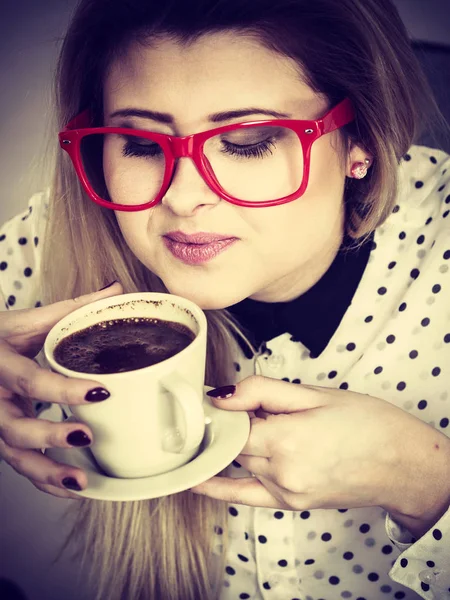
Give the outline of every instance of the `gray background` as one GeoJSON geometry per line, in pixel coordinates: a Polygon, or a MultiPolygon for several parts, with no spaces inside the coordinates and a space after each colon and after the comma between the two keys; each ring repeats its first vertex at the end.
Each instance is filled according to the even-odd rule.
{"type": "MultiPolygon", "coordinates": [[[[6,6],[4,0],[0,12],[0,73],[3,81],[0,87],[0,138],[3,142],[0,146],[0,224],[25,208],[29,197],[46,184],[45,178],[37,167],[37,159],[45,152],[44,135],[47,126],[51,82],[60,40],[76,0],[7,0],[6,6]]],[[[416,40],[425,40],[440,44],[450,44],[450,0],[395,0],[412,38],[416,40]]],[[[445,64],[450,73],[450,58],[445,64]]]]}

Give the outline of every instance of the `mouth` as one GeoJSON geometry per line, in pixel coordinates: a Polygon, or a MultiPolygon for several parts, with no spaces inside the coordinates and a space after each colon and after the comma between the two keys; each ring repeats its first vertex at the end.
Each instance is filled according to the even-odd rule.
{"type": "Polygon", "coordinates": [[[180,231],[169,232],[163,236],[164,243],[173,256],[179,260],[187,264],[194,265],[202,264],[208,262],[226,250],[238,240],[236,237],[227,235],[213,233],[201,232],[194,234],[187,234],[180,231]]]}

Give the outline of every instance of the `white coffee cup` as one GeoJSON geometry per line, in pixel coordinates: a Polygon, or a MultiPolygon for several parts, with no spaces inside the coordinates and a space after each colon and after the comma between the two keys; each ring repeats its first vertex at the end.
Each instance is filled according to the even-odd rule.
{"type": "Polygon", "coordinates": [[[122,478],[146,477],[170,471],[189,462],[197,453],[204,434],[205,424],[203,405],[207,331],[207,322],[203,311],[189,300],[170,294],[148,292],[125,294],[100,300],[76,310],[58,322],[49,332],[44,345],[45,358],[52,370],[69,377],[96,380],[109,391],[110,397],[103,401],[65,407],[78,421],[86,423],[92,429],[94,440],[90,448],[97,462],[107,475],[122,478]],[[151,318],[180,323],[188,327],[195,335],[193,341],[181,351],[161,362],[137,370],[108,374],[93,374],[69,370],[55,361],[54,350],[60,341],[76,332],[101,322],[132,317],[151,318]]]}

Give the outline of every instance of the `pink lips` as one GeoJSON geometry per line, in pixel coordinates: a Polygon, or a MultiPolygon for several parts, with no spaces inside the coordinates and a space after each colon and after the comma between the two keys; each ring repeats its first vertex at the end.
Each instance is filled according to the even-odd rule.
{"type": "Polygon", "coordinates": [[[166,246],[175,257],[184,262],[192,265],[205,263],[212,259],[236,242],[238,238],[219,234],[200,232],[190,235],[177,230],[173,232],[169,232],[163,236],[164,242],[166,246]]]}

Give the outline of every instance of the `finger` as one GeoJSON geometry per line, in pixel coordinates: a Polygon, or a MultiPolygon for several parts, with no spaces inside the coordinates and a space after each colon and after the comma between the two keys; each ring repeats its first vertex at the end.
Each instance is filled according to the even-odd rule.
{"type": "Polygon", "coordinates": [[[2,411],[0,422],[0,444],[1,441],[12,448],[25,449],[35,449],[57,447],[61,448],[88,447],[93,443],[93,435],[88,426],[83,423],[71,421],[61,423],[42,419],[23,417],[22,418],[12,417],[4,418],[6,411],[2,411]],[[75,436],[71,435],[75,432],[81,432],[75,436]]]}
{"type": "Polygon", "coordinates": [[[68,490],[65,491],[57,487],[51,485],[43,484],[30,480],[33,485],[40,491],[44,492],[57,497],[68,499],[82,500],[83,497],[68,490]]]}
{"type": "Polygon", "coordinates": [[[13,344],[23,345],[28,337],[45,334],[60,320],[70,313],[79,308],[97,300],[120,294],[124,291],[119,281],[114,284],[101,290],[81,296],[77,298],[60,301],[46,306],[30,309],[22,309],[2,312],[0,318],[0,338],[7,339],[11,339],[13,344]]]}
{"type": "Polygon", "coordinates": [[[258,456],[248,456],[241,453],[235,460],[245,469],[252,474],[258,477],[263,476],[268,478],[272,477],[271,466],[269,459],[264,457],[258,456]]]}
{"type": "MultiPolygon", "coordinates": [[[[52,403],[79,404],[86,402],[85,397],[90,390],[104,387],[97,381],[78,378],[69,378],[40,367],[36,362],[17,353],[7,344],[0,340],[0,381],[3,387],[21,396],[52,403]]],[[[96,397],[102,397],[98,393],[96,397]]]]}
{"type": "Polygon", "coordinates": [[[67,478],[74,479],[83,490],[87,487],[87,476],[81,469],[57,462],[37,450],[23,450],[10,447],[0,440],[0,456],[19,474],[31,480],[36,484],[53,486],[65,492],[69,491],[62,482],[67,478]]]}
{"type": "Polygon", "coordinates": [[[262,483],[255,478],[233,478],[217,476],[201,484],[190,489],[191,492],[198,494],[207,496],[214,499],[226,501],[233,504],[242,504],[250,506],[270,508],[287,508],[287,506],[275,497],[266,489],[262,483]]]}
{"type": "MultiPolygon", "coordinates": [[[[207,395],[212,395],[214,403],[218,408],[240,411],[257,411],[261,409],[268,413],[276,414],[297,412],[317,408],[327,403],[327,397],[319,387],[300,385],[261,376],[251,376],[238,383],[233,394],[225,399],[213,396],[218,390],[211,390],[207,395]]],[[[229,390],[230,386],[226,386],[225,391],[229,390]]]]}

